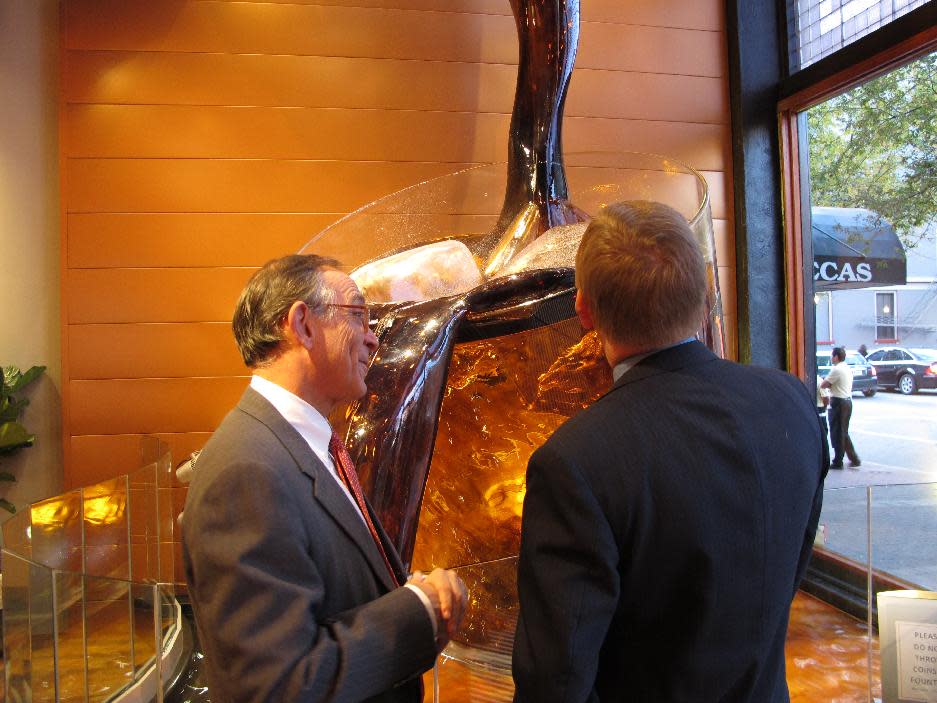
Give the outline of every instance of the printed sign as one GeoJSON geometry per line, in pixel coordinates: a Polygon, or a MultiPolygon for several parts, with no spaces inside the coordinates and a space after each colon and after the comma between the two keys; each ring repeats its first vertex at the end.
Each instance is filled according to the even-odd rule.
{"type": "Polygon", "coordinates": [[[904,700],[928,703],[937,702],[937,625],[900,621],[895,621],[899,668],[899,697],[904,700]]]}
{"type": "Polygon", "coordinates": [[[937,703],[937,592],[914,590],[897,591],[882,591],[877,594],[879,625],[879,645],[881,658],[882,703],[937,703]]]}
{"type": "Polygon", "coordinates": [[[825,259],[815,258],[813,265],[814,281],[839,282],[870,282],[873,278],[873,270],[871,264],[866,261],[858,261],[843,259],[825,259]]]}

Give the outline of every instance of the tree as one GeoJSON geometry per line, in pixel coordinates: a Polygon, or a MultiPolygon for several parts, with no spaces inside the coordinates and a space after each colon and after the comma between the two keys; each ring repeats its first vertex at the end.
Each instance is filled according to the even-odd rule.
{"type": "Polygon", "coordinates": [[[935,52],[818,105],[807,111],[812,205],[868,208],[894,226],[906,249],[911,249],[930,233],[937,222],[937,56],[935,52]]]}

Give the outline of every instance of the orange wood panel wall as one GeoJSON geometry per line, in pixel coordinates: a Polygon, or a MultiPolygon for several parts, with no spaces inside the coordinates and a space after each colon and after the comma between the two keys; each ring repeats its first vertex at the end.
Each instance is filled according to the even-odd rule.
{"type": "MultiPolygon", "coordinates": [[[[201,446],[248,382],[227,325],[238,291],[253,270],[269,258],[298,250],[316,232],[349,211],[383,194],[472,163],[504,160],[516,72],[517,40],[508,0],[342,0],[235,2],[216,0],[63,0],[61,114],[64,418],[67,487],[78,487],[125,472],[137,462],[138,433],[155,434],[169,441],[177,457],[201,446]]],[[[702,170],[711,186],[730,351],[735,349],[735,264],[731,214],[730,133],[723,4],[720,0],[582,0],[581,44],[565,110],[564,137],[566,150],[636,150],[668,154],[702,170]]]]}

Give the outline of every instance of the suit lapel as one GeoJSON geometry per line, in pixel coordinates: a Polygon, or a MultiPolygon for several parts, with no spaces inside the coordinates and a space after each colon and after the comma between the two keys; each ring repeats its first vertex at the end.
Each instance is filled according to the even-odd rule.
{"type": "MultiPolygon", "coordinates": [[[[331,475],[324,475],[328,471],[309,450],[310,456],[317,466],[320,477],[313,479],[313,496],[354,541],[368,562],[377,579],[390,591],[396,587],[379,552],[370,532],[356,509],[331,475]]],[[[379,529],[379,524],[369,505],[372,520],[379,529]]],[[[388,551],[388,545],[385,540],[384,547],[388,551]]],[[[388,552],[389,559],[392,552],[388,552]]]]}
{"type": "MultiPolygon", "coordinates": [[[[237,408],[250,415],[269,428],[293,458],[299,470],[310,478],[312,483],[311,490],[314,498],[356,545],[370,566],[376,578],[389,591],[396,587],[365,523],[334,477],[315,455],[302,437],[264,397],[249,387],[245,391],[237,408]]],[[[372,518],[380,533],[389,557],[399,573],[399,558],[387,539],[369,506],[372,518]]]]}

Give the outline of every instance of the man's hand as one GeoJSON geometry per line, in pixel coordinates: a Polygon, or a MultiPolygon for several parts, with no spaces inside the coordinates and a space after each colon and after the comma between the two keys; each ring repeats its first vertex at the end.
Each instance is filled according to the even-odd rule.
{"type": "Polygon", "coordinates": [[[418,571],[413,573],[408,583],[416,586],[427,595],[435,611],[437,620],[437,646],[440,651],[453,636],[458,629],[467,608],[467,590],[463,581],[454,571],[437,568],[427,575],[418,571]]]}

